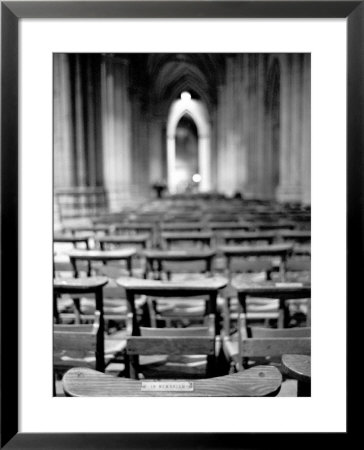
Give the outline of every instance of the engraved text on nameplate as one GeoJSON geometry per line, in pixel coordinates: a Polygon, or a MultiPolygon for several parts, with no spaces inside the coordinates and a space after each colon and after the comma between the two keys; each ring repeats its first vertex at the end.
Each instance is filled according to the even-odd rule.
{"type": "Polygon", "coordinates": [[[141,391],[173,391],[177,392],[184,391],[190,392],[194,390],[193,382],[183,381],[142,381],[141,391]]]}

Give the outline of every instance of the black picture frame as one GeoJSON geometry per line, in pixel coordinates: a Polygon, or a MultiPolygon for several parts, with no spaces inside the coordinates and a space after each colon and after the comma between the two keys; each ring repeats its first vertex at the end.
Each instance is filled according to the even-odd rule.
{"type": "MultiPolygon", "coordinates": [[[[363,190],[364,93],[364,1],[358,1],[145,1],[37,1],[1,1],[1,264],[1,369],[0,373],[1,389],[1,449],[86,449],[148,448],[152,449],[175,448],[260,448],[271,443],[279,437],[279,446],[284,447],[306,447],[311,435],[307,433],[300,435],[294,434],[218,433],[177,434],[161,433],[114,433],[108,434],[100,433],[78,434],[18,433],[18,294],[18,223],[18,101],[18,34],[19,20],[23,18],[236,18],[347,18],[347,239],[347,300],[357,294],[359,281],[364,273],[362,236],[363,224],[363,190]]],[[[334,436],[336,444],[348,437],[348,433],[340,433],[334,436]]],[[[327,442],[326,436],[315,435],[315,442],[327,442]]],[[[348,344],[348,356],[352,351],[348,344]]]]}

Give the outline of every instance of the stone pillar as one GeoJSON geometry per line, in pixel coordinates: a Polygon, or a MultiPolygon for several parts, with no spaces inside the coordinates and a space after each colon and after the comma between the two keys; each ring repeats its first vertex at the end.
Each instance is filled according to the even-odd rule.
{"type": "Polygon", "coordinates": [[[74,138],[76,161],[76,186],[86,186],[86,171],[85,162],[86,162],[84,126],[84,119],[83,115],[84,107],[84,101],[82,91],[83,83],[81,71],[81,55],[77,54],[75,57],[75,63],[74,82],[75,86],[74,93],[74,103],[75,107],[74,122],[74,138]]]}
{"type": "Polygon", "coordinates": [[[90,57],[87,57],[86,66],[86,76],[85,85],[86,97],[85,102],[87,103],[86,112],[85,148],[86,158],[87,163],[86,176],[88,186],[96,186],[96,151],[101,149],[96,148],[97,129],[96,129],[99,124],[95,122],[96,113],[95,109],[97,106],[94,101],[95,95],[94,91],[97,87],[93,69],[90,57]]]}
{"type": "Polygon", "coordinates": [[[226,92],[224,108],[226,121],[225,122],[225,143],[226,143],[222,157],[222,175],[223,183],[222,188],[224,193],[228,195],[232,195],[234,191],[236,180],[235,181],[236,173],[235,157],[234,128],[234,59],[228,56],[227,61],[226,92]]]}
{"type": "Polygon", "coordinates": [[[257,92],[258,88],[258,55],[254,54],[249,54],[248,57],[248,97],[247,97],[249,105],[249,120],[247,140],[248,152],[248,182],[246,188],[246,193],[248,197],[257,197],[258,189],[258,164],[259,166],[258,157],[258,123],[259,117],[257,92]]]}
{"type": "Polygon", "coordinates": [[[269,181],[265,176],[265,159],[266,155],[265,124],[265,107],[264,103],[266,78],[265,55],[260,53],[257,57],[257,83],[256,87],[257,119],[255,126],[256,134],[256,176],[255,193],[257,198],[264,198],[266,193],[266,186],[269,181]]]}
{"type": "Polygon", "coordinates": [[[289,199],[290,177],[290,157],[291,135],[291,59],[291,55],[284,54],[286,55],[282,55],[281,62],[280,99],[280,184],[277,190],[277,196],[279,200],[284,201],[289,199]]]}
{"type": "Polygon", "coordinates": [[[70,77],[69,56],[66,54],[54,54],[54,119],[53,126],[54,130],[53,139],[54,165],[54,187],[57,188],[71,187],[73,184],[75,166],[74,168],[72,153],[72,120],[71,97],[70,77]]]}
{"type": "Polygon", "coordinates": [[[149,146],[149,183],[152,184],[158,182],[163,181],[163,171],[162,164],[163,158],[162,151],[163,147],[162,138],[162,128],[161,119],[152,116],[148,124],[149,146]]]}
{"type": "Polygon", "coordinates": [[[307,125],[304,129],[303,103],[307,94],[302,88],[303,77],[302,76],[302,55],[298,54],[285,55],[288,63],[282,71],[281,82],[281,180],[278,194],[280,200],[287,201],[302,201],[302,181],[303,153],[307,151],[304,146],[307,148],[307,125]]]}
{"type": "Polygon", "coordinates": [[[302,173],[302,201],[306,204],[311,204],[311,55],[306,53],[303,57],[303,78],[302,103],[303,107],[302,120],[302,165],[301,169],[302,173]]]}
{"type": "Polygon", "coordinates": [[[250,125],[249,120],[250,115],[249,98],[249,70],[248,61],[249,55],[245,54],[240,55],[242,68],[241,73],[240,96],[239,95],[241,106],[241,138],[237,165],[239,169],[239,173],[238,177],[239,183],[239,188],[245,196],[247,192],[248,186],[248,156],[249,147],[248,149],[249,129],[250,125]]]}
{"type": "Polygon", "coordinates": [[[208,135],[204,136],[199,134],[198,143],[198,158],[199,172],[201,176],[201,182],[199,186],[199,191],[204,192],[211,190],[211,181],[210,177],[211,171],[211,165],[210,150],[211,152],[210,143],[210,136],[208,135]]]}
{"type": "Polygon", "coordinates": [[[218,128],[217,147],[217,187],[218,191],[223,192],[224,190],[224,155],[226,151],[226,129],[227,125],[226,120],[226,112],[225,108],[226,100],[226,86],[222,85],[218,87],[218,105],[217,124],[218,128]]]}
{"type": "Polygon", "coordinates": [[[101,80],[102,107],[103,147],[103,164],[105,185],[109,198],[109,207],[111,211],[117,211],[123,206],[124,202],[128,200],[130,188],[131,168],[131,139],[130,106],[128,89],[129,85],[128,65],[128,61],[115,57],[105,56],[102,57],[101,80]]]}
{"type": "Polygon", "coordinates": [[[291,140],[290,163],[290,172],[291,176],[290,183],[291,187],[290,198],[298,202],[301,198],[301,172],[302,163],[301,165],[302,145],[302,114],[301,69],[300,59],[301,61],[301,55],[297,54],[293,55],[292,78],[292,88],[291,99],[292,105],[291,140]]]}
{"type": "Polygon", "coordinates": [[[175,135],[171,135],[167,137],[167,167],[168,179],[167,181],[168,185],[168,189],[171,194],[173,194],[176,192],[175,179],[176,152],[175,143],[175,135]]]}

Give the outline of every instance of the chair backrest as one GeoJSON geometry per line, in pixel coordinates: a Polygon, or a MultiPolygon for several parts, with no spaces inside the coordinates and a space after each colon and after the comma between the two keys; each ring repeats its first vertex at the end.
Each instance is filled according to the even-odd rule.
{"type": "Polygon", "coordinates": [[[308,327],[303,328],[281,329],[270,329],[256,328],[252,327],[252,337],[248,338],[243,337],[239,342],[239,362],[242,358],[267,357],[279,357],[285,354],[311,354],[311,329],[308,327]]]}
{"type": "Polygon", "coordinates": [[[298,338],[302,337],[309,338],[311,337],[311,327],[283,328],[278,328],[278,329],[262,327],[250,327],[251,333],[251,338],[298,338]]]}
{"type": "Polygon", "coordinates": [[[178,389],[178,382],[161,380],[158,385],[164,385],[164,389],[155,389],[157,383],[152,381],[122,379],[84,368],[75,368],[68,371],[63,378],[63,388],[66,396],[79,397],[124,397],[129,396],[138,397],[204,397],[249,397],[274,396],[278,394],[282,381],[282,375],[275,367],[259,366],[235,374],[207,379],[200,379],[189,382],[182,381],[182,386],[191,388],[187,390],[178,389]]]}
{"type": "Polygon", "coordinates": [[[141,336],[130,336],[127,340],[126,352],[130,359],[130,374],[131,378],[138,379],[138,355],[166,355],[170,356],[193,355],[207,355],[207,360],[206,375],[211,376],[214,370],[216,342],[215,335],[215,326],[214,328],[215,318],[211,313],[208,318],[208,327],[174,328],[152,328],[140,327],[141,336]]]}
{"type": "MultiPolygon", "coordinates": [[[[81,360],[90,354],[90,352],[95,353],[95,363],[96,367],[100,367],[100,364],[104,365],[104,361],[97,361],[100,357],[97,352],[97,341],[103,338],[99,332],[100,328],[100,312],[96,310],[94,323],[90,325],[54,325],[53,339],[54,361],[54,365],[57,367],[68,367],[72,366],[72,361],[78,361],[73,364],[74,366],[82,364],[81,360]],[[67,354],[68,359],[63,359],[61,358],[67,354]]],[[[85,365],[90,365],[86,362],[85,360],[85,365]]]]}

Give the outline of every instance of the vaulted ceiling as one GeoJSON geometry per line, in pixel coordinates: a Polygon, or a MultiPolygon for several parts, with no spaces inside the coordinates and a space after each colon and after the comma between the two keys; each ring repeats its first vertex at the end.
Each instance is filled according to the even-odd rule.
{"type": "Polygon", "coordinates": [[[133,81],[133,86],[142,92],[142,96],[147,108],[159,114],[165,115],[171,103],[171,102],[179,97],[182,91],[189,91],[193,97],[202,100],[209,109],[217,102],[217,88],[223,81],[226,55],[222,54],[177,53],[178,54],[166,53],[155,54],[135,54],[128,57],[131,61],[131,77],[133,81]]]}

